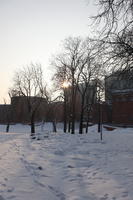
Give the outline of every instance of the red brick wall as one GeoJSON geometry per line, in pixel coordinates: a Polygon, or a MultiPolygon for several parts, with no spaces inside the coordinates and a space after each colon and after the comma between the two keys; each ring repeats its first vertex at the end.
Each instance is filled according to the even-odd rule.
{"type": "MultiPolygon", "coordinates": [[[[108,123],[110,122],[111,124],[112,120],[112,114],[110,109],[110,105],[109,107],[104,101],[100,106],[100,112],[102,112],[101,115],[103,124],[104,123],[108,123]]],[[[99,105],[98,103],[93,105],[91,116],[92,114],[92,122],[94,123],[98,123],[99,113],[99,105]]]]}
{"type": "Polygon", "coordinates": [[[113,123],[122,124],[128,124],[133,125],[133,99],[132,101],[133,95],[118,95],[113,97],[113,102],[112,117],[112,121],[113,123]]]}

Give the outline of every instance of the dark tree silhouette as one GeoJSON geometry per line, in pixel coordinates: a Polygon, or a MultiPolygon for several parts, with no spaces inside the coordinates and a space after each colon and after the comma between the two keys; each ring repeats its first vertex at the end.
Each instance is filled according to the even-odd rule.
{"type": "Polygon", "coordinates": [[[43,81],[43,75],[42,68],[40,64],[32,64],[28,66],[18,70],[15,74],[14,77],[14,84],[11,90],[14,91],[15,91],[15,95],[19,96],[23,96],[25,97],[28,108],[29,115],[31,124],[31,134],[33,135],[35,132],[35,116],[38,109],[42,101],[43,97],[46,97],[46,92],[47,94],[46,87],[46,86],[43,81]]]}

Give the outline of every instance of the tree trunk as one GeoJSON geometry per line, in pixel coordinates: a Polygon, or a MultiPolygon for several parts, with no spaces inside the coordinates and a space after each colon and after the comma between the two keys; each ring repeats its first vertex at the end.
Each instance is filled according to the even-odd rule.
{"type": "Polygon", "coordinates": [[[31,135],[34,135],[35,133],[35,120],[34,122],[35,117],[35,113],[33,112],[31,115],[31,135]]]}
{"type": "Polygon", "coordinates": [[[89,97],[87,95],[86,99],[87,98],[86,108],[87,106],[86,115],[86,135],[88,132],[88,128],[90,116],[90,109],[89,104],[88,100],[89,102],[89,97]]]}
{"type": "Polygon", "coordinates": [[[86,135],[88,133],[88,129],[89,121],[87,119],[86,128],[86,135]]]}
{"type": "Polygon", "coordinates": [[[84,133],[83,132],[83,110],[81,111],[80,120],[79,133],[80,134],[84,133]]]}
{"type": "Polygon", "coordinates": [[[9,132],[9,128],[10,124],[8,123],[6,127],[6,132],[9,132]]]}
{"type": "Polygon", "coordinates": [[[72,121],[71,134],[74,134],[75,132],[75,98],[76,100],[75,96],[76,91],[75,93],[75,91],[76,87],[75,89],[74,78],[74,72],[72,75],[72,121]]]}
{"type": "MultiPolygon", "coordinates": [[[[75,108],[73,108],[72,121],[71,134],[75,134],[75,108]]],[[[73,107],[75,106],[74,104],[73,107]]]]}
{"type": "Polygon", "coordinates": [[[98,132],[100,132],[101,128],[101,113],[100,102],[99,100],[98,107],[98,132]]]}
{"type": "Polygon", "coordinates": [[[54,121],[52,122],[53,126],[53,132],[57,132],[56,126],[56,122],[54,121]]]}
{"type": "Polygon", "coordinates": [[[71,128],[71,121],[69,119],[68,127],[68,131],[70,134],[71,128]]]}
{"type": "Polygon", "coordinates": [[[88,132],[88,128],[90,120],[89,121],[90,117],[90,114],[88,110],[87,116],[86,129],[86,135],[88,132]]]}
{"type": "Polygon", "coordinates": [[[82,96],[81,110],[80,119],[79,133],[80,134],[84,133],[83,132],[83,124],[84,110],[84,96],[82,96]]]}
{"type": "Polygon", "coordinates": [[[90,114],[91,110],[90,109],[87,113],[87,117],[86,128],[86,135],[88,132],[88,128],[90,120],[90,114]]]}
{"type": "Polygon", "coordinates": [[[64,133],[66,133],[67,127],[67,113],[66,104],[67,106],[66,97],[66,91],[65,90],[67,89],[64,89],[64,133]]]}

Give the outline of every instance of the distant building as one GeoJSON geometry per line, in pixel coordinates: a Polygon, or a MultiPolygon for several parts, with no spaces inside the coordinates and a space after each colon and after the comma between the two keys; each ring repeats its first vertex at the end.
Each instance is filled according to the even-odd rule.
{"type": "MultiPolygon", "coordinates": [[[[27,97],[21,96],[16,96],[11,98],[11,103],[13,111],[13,118],[15,122],[28,122],[30,121],[30,117],[28,107],[27,97]]],[[[47,107],[47,103],[45,98],[37,97],[30,97],[31,105],[33,106],[37,106],[37,110],[35,116],[35,121],[40,121],[44,119],[47,107]]]]}
{"type": "Polygon", "coordinates": [[[4,123],[2,124],[7,123],[10,121],[11,121],[12,117],[12,108],[10,104],[0,104],[0,123],[4,123]]]}
{"type": "Polygon", "coordinates": [[[133,125],[133,69],[129,69],[131,70],[120,71],[116,71],[118,72],[114,73],[108,77],[105,78],[105,98],[107,105],[108,103],[108,108],[110,108],[110,113],[112,116],[112,120],[111,118],[112,123],[120,124],[124,124],[133,125]]]}
{"type": "MultiPolygon", "coordinates": [[[[87,88],[85,95],[84,105],[85,109],[84,116],[84,120],[87,120],[87,110],[90,110],[90,106],[91,108],[93,104],[94,105],[97,101],[97,84],[95,80],[93,80],[93,82],[92,80],[87,88]]],[[[78,86],[80,90],[79,92],[78,88],[75,94],[76,95],[75,98],[75,117],[76,121],[79,121],[80,118],[81,108],[82,94],[81,94],[84,90],[85,88],[85,84],[81,83],[83,84],[79,84],[79,86],[78,86]],[[81,90],[81,93],[80,92],[81,90]]],[[[69,107],[67,107],[67,109],[69,117],[71,117],[71,109],[72,111],[71,104],[72,106],[71,102],[71,98],[72,96],[71,91],[71,87],[70,87],[66,89],[67,100],[69,107]]],[[[94,117],[90,115],[90,118],[94,117]]],[[[90,113],[92,113],[91,111],[90,113]]]]}
{"type": "Polygon", "coordinates": [[[123,71],[118,71],[105,78],[105,98],[106,102],[111,103],[112,103],[112,99],[113,95],[121,93],[122,94],[132,93],[133,91],[133,70],[127,70],[123,71]]]}
{"type": "Polygon", "coordinates": [[[52,102],[48,104],[48,107],[45,119],[47,122],[53,121],[57,122],[61,122],[65,119],[63,118],[64,116],[64,106],[63,101],[55,101],[57,102],[52,102]]]}
{"type": "MultiPolygon", "coordinates": [[[[12,123],[29,123],[30,121],[30,114],[28,108],[27,100],[26,98],[28,97],[20,96],[16,96],[11,98],[11,104],[9,105],[0,105],[0,123],[7,123],[9,120],[12,123]]],[[[30,97],[31,104],[32,103],[35,107],[38,103],[38,106],[35,117],[35,121],[39,121],[44,120],[45,116],[46,116],[47,108],[48,108],[46,99],[45,98],[35,97],[30,97]]]]}

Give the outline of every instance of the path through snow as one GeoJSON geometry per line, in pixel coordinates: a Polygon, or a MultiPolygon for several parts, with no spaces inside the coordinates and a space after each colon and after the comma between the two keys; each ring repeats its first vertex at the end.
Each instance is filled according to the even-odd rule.
{"type": "MultiPolygon", "coordinates": [[[[49,136],[44,138],[43,140],[33,140],[29,137],[29,133],[0,133],[0,200],[7,200],[11,199],[16,200],[133,200],[133,138],[132,129],[117,129],[111,132],[104,131],[104,138],[103,142],[100,141],[98,133],[96,133],[96,126],[90,128],[89,133],[81,135],[78,134],[74,135],[59,133],[49,133],[49,136]]],[[[23,130],[21,126],[19,130],[23,130]]]]}

